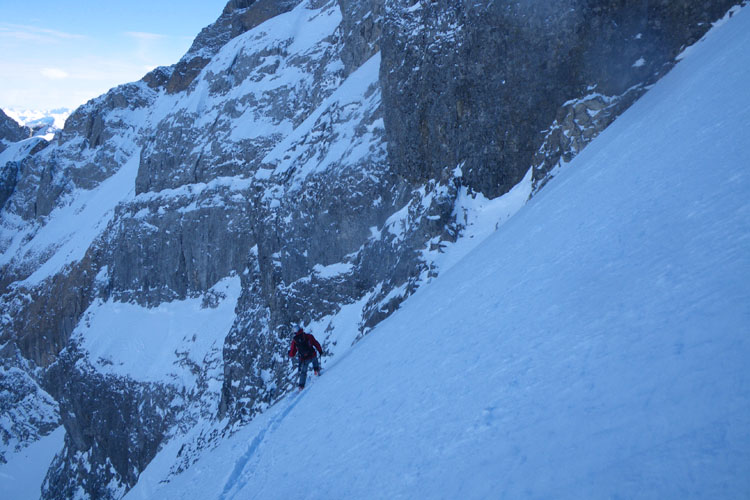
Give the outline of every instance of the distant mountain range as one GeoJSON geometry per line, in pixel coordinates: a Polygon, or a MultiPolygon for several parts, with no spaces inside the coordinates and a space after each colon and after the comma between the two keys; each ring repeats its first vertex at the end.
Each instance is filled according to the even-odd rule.
{"type": "Polygon", "coordinates": [[[33,129],[43,126],[51,126],[57,129],[63,129],[66,118],[71,114],[72,110],[68,108],[60,108],[43,110],[18,108],[5,108],[4,111],[7,115],[23,126],[27,126],[33,129]]]}

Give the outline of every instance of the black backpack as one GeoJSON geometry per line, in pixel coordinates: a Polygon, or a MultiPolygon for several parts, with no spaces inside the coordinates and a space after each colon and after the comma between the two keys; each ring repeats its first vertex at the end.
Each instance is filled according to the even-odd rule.
{"type": "Polygon", "coordinates": [[[294,341],[297,348],[299,354],[301,358],[307,358],[315,355],[315,350],[306,337],[305,333],[301,333],[294,336],[294,341]]]}

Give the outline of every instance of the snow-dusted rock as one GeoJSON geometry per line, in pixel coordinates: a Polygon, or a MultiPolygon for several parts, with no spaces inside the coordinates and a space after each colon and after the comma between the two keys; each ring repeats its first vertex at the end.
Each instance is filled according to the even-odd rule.
{"type": "Polygon", "coordinates": [[[0,463],[6,463],[7,455],[20,450],[56,429],[60,425],[58,403],[39,384],[33,377],[34,369],[33,365],[21,356],[18,350],[7,344],[0,349],[0,406],[2,413],[0,420],[0,463]]]}

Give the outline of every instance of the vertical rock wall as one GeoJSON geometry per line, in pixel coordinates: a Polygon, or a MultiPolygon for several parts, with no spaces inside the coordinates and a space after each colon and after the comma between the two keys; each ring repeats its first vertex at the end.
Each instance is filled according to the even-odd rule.
{"type": "MultiPolygon", "coordinates": [[[[560,2],[531,2],[388,0],[381,44],[383,61],[381,73],[389,156],[395,169],[414,181],[445,177],[445,172],[462,163],[465,183],[493,198],[515,185],[535,162],[534,157],[543,145],[545,131],[554,123],[563,104],[595,92],[614,99],[624,95],[633,87],[642,89],[668,70],[681,48],[694,42],[735,2],[731,0],[708,2],[678,1],[643,1],[567,0],[560,2]]],[[[639,93],[630,93],[625,98],[628,106],[639,93]]],[[[563,148],[550,153],[559,157],[563,148]]]]}

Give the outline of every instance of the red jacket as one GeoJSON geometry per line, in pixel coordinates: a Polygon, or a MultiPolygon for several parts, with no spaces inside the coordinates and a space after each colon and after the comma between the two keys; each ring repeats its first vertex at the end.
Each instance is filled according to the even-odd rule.
{"type": "MultiPolygon", "coordinates": [[[[302,358],[302,360],[312,359],[312,358],[316,357],[315,350],[316,350],[322,355],[323,351],[321,346],[312,334],[303,333],[306,339],[314,349],[312,354],[302,358]]],[[[297,353],[297,345],[293,339],[291,345],[289,352],[289,357],[294,357],[297,353]]]]}

